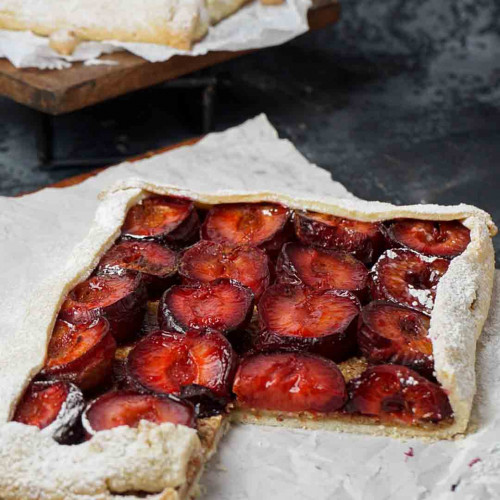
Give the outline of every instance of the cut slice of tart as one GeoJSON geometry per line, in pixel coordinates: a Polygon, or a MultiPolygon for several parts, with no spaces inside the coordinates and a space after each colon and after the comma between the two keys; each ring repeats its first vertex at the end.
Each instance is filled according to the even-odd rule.
{"type": "Polygon", "coordinates": [[[142,496],[155,493],[161,498],[188,499],[194,495],[204,463],[213,453],[230,420],[247,423],[334,430],[401,437],[451,438],[466,431],[474,393],[475,345],[488,311],[493,275],[492,235],[496,230],[488,215],[472,207],[402,206],[348,200],[298,200],[279,194],[190,193],[133,181],[125,189],[107,194],[97,213],[94,228],[57,277],[36,293],[39,298],[15,340],[30,338],[29,357],[10,359],[0,351],[0,387],[7,396],[0,400],[0,486],[3,498],[142,496]],[[57,428],[73,446],[59,446],[51,429],[62,419],[66,424],[57,428]],[[167,288],[157,302],[158,293],[145,292],[154,276],[167,288]],[[73,395],[78,394],[80,405],[63,407],[73,395]],[[237,356],[230,342],[243,338],[237,356]],[[288,231],[292,220],[296,231],[288,231]]]}

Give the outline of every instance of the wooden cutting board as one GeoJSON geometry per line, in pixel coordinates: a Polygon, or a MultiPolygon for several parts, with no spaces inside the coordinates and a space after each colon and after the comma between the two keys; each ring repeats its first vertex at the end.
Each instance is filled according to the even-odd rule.
{"type": "MultiPolygon", "coordinates": [[[[107,55],[106,59],[118,62],[116,66],[85,66],[80,62],[65,70],[41,70],[34,68],[18,69],[5,59],[0,59],[0,94],[39,111],[54,115],[62,114],[89,106],[123,94],[164,82],[243,55],[253,51],[226,51],[212,52],[202,56],[191,57],[187,56],[176,56],[165,62],[151,63],[130,53],[123,52],[107,55]]],[[[310,10],[308,18],[311,30],[323,28],[339,20],[340,9],[339,4],[334,0],[335,3],[310,10]]]]}

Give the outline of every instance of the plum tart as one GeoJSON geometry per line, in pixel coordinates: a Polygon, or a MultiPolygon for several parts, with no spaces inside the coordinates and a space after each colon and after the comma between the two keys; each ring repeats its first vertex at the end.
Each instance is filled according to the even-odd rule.
{"type": "MultiPolygon", "coordinates": [[[[72,444],[61,449],[61,460],[91,460],[91,449],[97,449],[110,461],[114,440],[122,447],[136,446],[155,466],[145,476],[139,463],[127,463],[129,479],[120,483],[111,473],[102,479],[107,485],[105,495],[162,493],[180,499],[192,496],[202,468],[229,421],[437,439],[451,438],[466,431],[473,397],[475,345],[488,311],[493,275],[492,234],[496,231],[488,215],[475,208],[420,206],[402,208],[365,202],[299,202],[287,197],[190,194],[190,198],[177,196],[165,187],[137,184],[134,189],[109,193],[95,216],[98,238],[86,247],[88,266],[67,277],[42,327],[51,330],[39,365],[27,365],[17,396],[1,403],[0,408],[32,446],[72,444]],[[180,473],[166,481],[154,480],[166,472],[164,454],[180,473]],[[168,451],[156,449],[154,439],[167,440],[168,451]]],[[[64,484],[64,497],[81,495],[78,485],[64,484]]],[[[19,498],[19,490],[13,485],[5,498],[19,498]]],[[[33,486],[36,498],[47,494],[33,486]]],[[[117,468],[126,464],[118,457],[117,468]]]]}

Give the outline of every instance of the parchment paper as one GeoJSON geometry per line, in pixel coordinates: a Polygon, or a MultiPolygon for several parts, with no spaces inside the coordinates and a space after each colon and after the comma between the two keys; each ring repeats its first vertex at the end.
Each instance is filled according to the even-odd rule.
{"type": "MultiPolygon", "coordinates": [[[[401,442],[393,439],[316,431],[307,431],[249,426],[234,426],[223,440],[202,481],[205,488],[204,498],[211,500],[323,499],[350,500],[476,499],[487,500],[500,499],[500,353],[500,271],[497,271],[493,303],[488,322],[479,343],[477,370],[479,385],[472,421],[478,430],[464,439],[451,442],[426,443],[416,440],[401,442]]],[[[91,224],[97,204],[97,194],[117,181],[132,177],[160,183],[175,184],[195,190],[202,189],[206,178],[217,178],[220,188],[247,191],[270,190],[292,194],[346,197],[353,197],[325,171],[311,164],[287,141],[278,139],[275,131],[263,115],[240,126],[218,134],[211,134],[195,146],[187,147],[132,164],[126,163],[110,169],[77,186],[60,190],[48,189],[20,198],[0,198],[0,271],[3,280],[0,289],[0,345],[15,335],[33,290],[59,262],[63,265],[74,246],[84,238],[91,224]]]]}
{"type": "MultiPolygon", "coordinates": [[[[79,45],[73,55],[68,57],[61,56],[48,46],[48,38],[36,36],[29,32],[18,32],[0,29],[0,57],[6,57],[17,67],[37,67],[43,69],[61,69],[71,66],[71,62],[84,61],[88,64],[95,64],[95,60],[102,54],[124,49],[152,62],[165,61],[178,54],[195,56],[205,54],[210,51],[222,50],[233,51],[260,48],[282,44],[308,30],[307,11],[311,4],[311,0],[288,0],[281,6],[263,6],[257,1],[251,3],[210,29],[208,35],[201,41],[195,44],[191,51],[184,51],[160,45],[141,43],[125,43],[113,41],[105,42],[84,42],[79,45]]],[[[114,64],[104,57],[100,64],[114,64]]]]}

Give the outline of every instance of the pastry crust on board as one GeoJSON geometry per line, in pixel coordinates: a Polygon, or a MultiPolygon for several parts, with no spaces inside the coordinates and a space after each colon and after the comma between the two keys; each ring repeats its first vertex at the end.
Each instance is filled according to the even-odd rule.
{"type": "MultiPolygon", "coordinates": [[[[39,35],[51,36],[58,32],[72,32],[77,39],[98,41],[111,40],[161,44],[184,50],[190,50],[193,43],[200,40],[206,35],[210,24],[214,24],[231,15],[251,0],[123,0],[117,2],[94,0],[21,0],[3,0],[0,4],[0,29],[19,30],[29,30],[39,35]]],[[[59,52],[59,45],[52,43],[50,47],[59,52]]],[[[65,45],[60,53],[69,54],[65,45]]],[[[263,0],[266,5],[269,1],[263,0]]]]}
{"type": "Polygon", "coordinates": [[[28,0],[3,0],[0,6],[0,28],[15,30],[30,30],[37,34],[47,36],[60,30],[72,30],[78,38],[90,40],[117,40],[127,42],[141,42],[163,44],[182,49],[189,50],[193,42],[202,39],[208,31],[209,24],[208,15],[203,0],[122,0],[115,2],[95,0],[28,0]]]}
{"type": "MultiPolygon", "coordinates": [[[[31,446],[19,448],[15,463],[27,464],[31,459],[33,449],[46,447],[46,439],[41,432],[29,427],[8,422],[23,391],[31,379],[43,365],[47,346],[58,311],[67,293],[78,283],[87,278],[103,254],[115,242],[128,209],[150,193],[179,195],[188,197],[203,205],[232,202],[269,201],[280,202],[294,209],[306,209],[363,220],[378,221],[401,217],[441,220],[461,219],[471,231],[471,241],[466,250],[452,261],[447,272],[438,285],[429,334],[433,343],[437,379],[448,393],[455,416],[454,424],[436,428],[432,436],[427,431],[427,437],[450,438],[465,431],[475,391],[475,346],[488,312],[492,288],[494,268],[494,256],[491,237],[497,230],[488,214],[474,207],[464,205],[452,206],[422,205],[398,207],[387,203],[371,202],[355,199],[319,199],[294,198],[290,194],[217,191],[202,193],[189,191],[176,186],[164,186],[149,184],[137,179],[129,179],[105,193],[87,237],[74,250],[70,259],[57,275],[49,278],[36,293],[27,311],[25,321],[17,335],[25,341],[10,343],[0,354],[0,450],[4,449],[11,433],[6,428],[15,428],[20,443],[29,437],[31,446]]],[[[315,428],[341,430],[404,437],[425,436],[417,427],[400,428],[349,423],[331,420],[314,422],[315,428]]],[[[0,455],[0,478],[15,465],[9,457],[0,455]]],[[[100,470],[104,477],[113,474],[114,464],[105,462],[100,470]]],[[[301,420],[286,418],[280,425],[305,426],[301,420]]],[[[236,411],[234,418],[241,421],[252,421],[248,414],[236,411]]],[[[267,422],[261,416],[256,423],[277,423],[274,415],[267,422]]],[[[119,428],[108,432],[110,439],[124,431],[119,428]]],[[[137,440],[144,439],[141,429],[135,431],[137,440]]],[[[131,477],[130,490],[137,489],[131,477]]],[[[60,498],[56,495],[46,498],[60,498]]]]}

